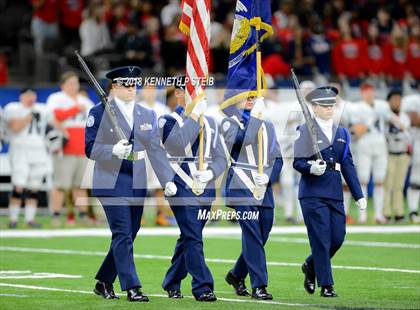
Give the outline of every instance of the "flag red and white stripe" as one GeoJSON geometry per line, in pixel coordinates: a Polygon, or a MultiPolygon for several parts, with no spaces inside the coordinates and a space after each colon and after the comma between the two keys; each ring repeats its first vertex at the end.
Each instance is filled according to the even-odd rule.
{"type": "Polygon", "coordinates": [[[186,75],[187,79],[186,88],[186,103],[188,104],[193,101],[195,97],[199,95],[203,92],[205,85],[193,85],[193,81],[197,81],[199,79],[204,79],[208,77],[209,55],[210,27],[211,21],[210,16],[211,4],[211,0],[181,0],[182,12],[181,21],[179,26],[180,30],[188,36],[188,44],[186,66],[186,75]]]}

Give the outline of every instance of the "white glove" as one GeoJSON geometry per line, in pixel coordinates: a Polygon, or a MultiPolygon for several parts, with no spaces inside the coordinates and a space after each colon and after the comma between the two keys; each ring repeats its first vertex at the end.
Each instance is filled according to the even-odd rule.
{"type": "Polygon", "coordinates": [[[258,174],[255,178],[255,181],[256,185],[261,186],[265,185],[269,182],[269,178],[267,174],[263,173],[262,174],[258,174]]]}
{"type": "Polygon", "coordinates": [[[195,179],[202,183],[206,183],[213,179],[214,175],[212,170],[205,170],[203,171],[198,171],[193,175],[195,179]]]}
{"type": "Polygon", "coordinates": [[[324,174],[326,170],[326,162],[319,159],[315,160],[317,161],[309,161],[307,162],[311,165],[310,169],[310,173],[317,176],[320,176],[324,174]]]}
{"type": "Polygon", "coordinates": [[[263,111],[265,106],[264,101],[264,97],[258,97],[255,101],[253,107],[251,111],[251,116],[258,118],[260,113],[263,111]]]}
{"type": "Polygon", "coordinates": [[[123,140],[118,141],[118,143],[114,145],[112,150],[112,154],[116,156],[120,159],[127,159],[132,150],[132,145],[128,144],[128,141],[125,139],[121,139],[123,140]]]}
{"type": "Polygon", "coordinates": [[[196,103],[192,111],[192,114],[194,114],[198,116],[202,115],[207,109],[207,98],[203,97],[200,101],[196,103]]]}
{"type": "Polygon", "coordinates": [[[172,182],[167,182],[165,186],[164,192],[165,196],[169,197],[174,196],[177,192],[177,186],[172,182]]]}
{"type": "Polygon", "coordinates": [[[360,211],[365,211],[367,207],[367,200],[364,198],[360,198],[357,202],[356,200],[356,205],[357,205],[360,211]]]}

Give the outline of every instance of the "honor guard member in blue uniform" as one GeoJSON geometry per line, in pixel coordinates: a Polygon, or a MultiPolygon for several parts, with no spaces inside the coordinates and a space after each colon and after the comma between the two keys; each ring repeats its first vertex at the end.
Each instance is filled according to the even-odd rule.
{"type": "Polygon", "coordinates": [[[344,240],[346,219],[343,201],[343,191],[341,178],[342,174],[359,208],[365,211],[367,204],[363,195],[349,147],[350,136],[346,128],[336,126],[333,122],[333,117],[338,91],[335,87],[320,87],[307,94],[305,100],[311,104],[315,115],[313,119],[316,132],[316,138],[323,160],[316,159],[308,129],[306,123],[298,127],[298,137],[295,142],[293,167],[302,175],[300,180],[298,196],[306,225],[312,253],[301,267],[305,276],[304,287],[309,294],[313,294],[315,290],[315,278],[321,288],[321,297],[336,297],[337,295],[333,287],[333,280],[330,260],[342,245],[344,240]]]}
{"type": "Polygon", "coordinates": [[[178,190],[176,194],[168,199],[181,233],[176,245],[172,260],[162,285],[163,289],[167,291],[169,298],[182,298],[181,289],[181,282],[189,273],[192,278],[192,293],[197,301],[215,301],[214,286],[212,274],[206,264],[203,249],[202,231],[207,219],[199,218],[200,214],[205,214],[210,211],[212,203],[216,197],[215,180],[227,169],[227,160],[222,144],[217,123],[211,117],[203,117],[204,151],[204,171],[198,171],[200,116],[206,111],[207,105],[206,97],[197,102],[189,115],[185,115],[185,77],[181,76],[177,78],[175,94],[178,104],[173,113],[160,117],[159,122],[162,142],[167,152],[173,170],[176,174],[174,180],[178,190]]]}
{"type": "Polygon", "coordinates": [[[144,156],[146,152],[161,183],[165,185],[165,194],[169,196],[174,195],[177,189],[175,184],[171,182],[173,174],[164,150],[160,145],[159,135],[156,116],[154,112],[141,106],[135,102],[136,88],[135,84],[121,83],[121,78],[138,78],[142,69],[138,67],[121,67],[111,71],[105,76],[112,80],[111,94],[113,98],[108,102],[115,115],[117,123],[127,138],[119,140],[115,134],[115,129],[111,124],[110,117],[102,103],[95,105],[90,111],[86,126],[85,141],[85,152],[87,157],[95,161],[93,180],[92,194],[98,198],[104,209],[112,234],[112,240],[110,249],[95,277],[98,281],[93,292],[107,299],[120,298],[114,294],[113,283],[118,275],[122,290],[127,292],[128,301],[148,301],[148,297],[141,292],[141,284],[136,272],[133,256],[133,243],[140,226],[143,209],[143,203],[147,188],[144,156]]]}
{"type": "Polygon", "coordinates": [[[283,163],[279,146],[276,136],[274,126],[269,122],[257,118],[264,108],[264,98],[249,97],[236,106],[229,106],[229,114],[225,109],[225,113],[231,115],[222,121],[222,131],[227,148],[230,153],[231,165],[228,172],[226,182],[226,205],[235,209],[237,213],[242,232],[242,251],[233,269],[228,272],[225,278],[228,284],[233,286],[237,295],[246,296],[250,295],[245,285],[245,278],[249,273],[252,290],[252,298],[267,300],[274,298],[267,292],[268,278],[264,246],[268,239],[273,224],[274,208],[274,201],[272,189],[272,184],[278,180],[283,163]],[[258,129],[262,127],[262,141],[264,173],[258,174],[258,129]],[[246,213],[250,214],[258,212],[258,218],[249,219],[240,217],[246,213]]]}

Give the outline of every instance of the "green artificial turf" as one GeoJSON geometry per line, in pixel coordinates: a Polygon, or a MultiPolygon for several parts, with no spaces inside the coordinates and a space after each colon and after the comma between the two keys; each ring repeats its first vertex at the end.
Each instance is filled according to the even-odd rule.
{"type": "Polygon", "coordinates": [[[235,296],[232,288],[225,283],[224,276],[233,265],[230,261],[239,257],[241,244],[238,236],[227,236],[209,237],[204,240],[206,259],[223,259],[229,261],[209,261],[208,265],[214,277],[216,294],[219,299],[216,303],[199,303],[191,298],[191,278],[187,277],[182,284],[182,290],[186,298],[179,300],[173,300],[163,296],[152,296],[165,294],[161,286],[177,236],[142,236],[141,229],[135,245],[137,271],[142,282],[144,292],[150,295],[150,302],[138,304],[126,301],[125,296],[120,290],[118,280],[115,286],[117,292],[123,297],[119,300],[105,300],[91,293],[95,283],[94,276],[103,258],[101,252],[108,251],[110,239],[105,237],[6,238],[0,238],[0,271],[23,271],[56,273],[82,276],[81,278],[21,279],[5,279],[4,273],[0,273],[0,283],[60,289],[58,291],[0,286],[0,309],[129,309],[133,308],[154,309],[288,309],[359,308],[420,309],[420,236],[414,233],[400,234],[348,234],[346,240],[393,243],[403,243],[402,247],[394,248],[386,244],[379,246],[370,246],[354,244],[344,245],[333,261],[334,265],[405,269],[416,270],[418,273],[395,271],[334,269],[335,289],[340,297],[332,299],[320,298],[318,288],[314,295],[308,295],[302,287],[303,277],[299,266],[278,266],[276,262],[301,264],[309,250],[308,244],[301,241],[307,237],[303,234],[290,234],[272,235],[266,246],[269,277],[268,289],[274,296],[273,304],[235,296]],[[64,254],[46,250],[45,253],[36,253],[32,249],[49,249],[74,251],[64,254]],[[405,248],[404,244],[418,245],[413,248],[405,248]],[[75,290],[84,292],[65,292],[61,290],[75,290]],[[243,300],[247,302],[237,302],[223,299],[243,300]],[[145,258],[141,255],[152,255],[145,258]]]}

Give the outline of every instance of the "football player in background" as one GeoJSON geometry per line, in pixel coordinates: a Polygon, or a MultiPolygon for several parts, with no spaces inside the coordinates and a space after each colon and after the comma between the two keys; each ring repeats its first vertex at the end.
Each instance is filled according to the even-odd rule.
{"type": "MultiPolygon", "coordinates": [[[[66,193],[71,190],[73,195],[73,201],[78,204],[78,199],[82,199],[87,197],[87,191],[81,188],[82,180],[85,172],[87,161],[84,155],[84,137],[85,125],[89,109],[94,105],[90,100],[79,93],[80,88],[79,79],[76,73],[72,72],[66,72],[62,74],[60,84],[61,91],[51,94],[47,100],[47,105],[49,109],[53,111],[55,118],[55,126],[63,132],[68,138],[67,142],[64,146],[62,152],[55,153],[53,159],[53,165],[54,169],[53,182],[54,187],[51,193],[51,207],[53,214],[52,224],[56,225],[60,225],[60,214],[64,201],[66,193]]],[[[79,217],[83,220],[87,219],[87,205],[79,205],[79,217]]],[[[72,224],[76,223],[74,217],[68,216],[67,223],[72,224]]]]}
{"type": "Polygon", "coordinates": [[[28,226],[32,228],[39,228],[40,226],[35,220],[38,201],[38,193],[48,175],[52,173],[52,167],[50,158],[47,151],[45,136],[48,123],[52,121],[53,118],[45,105],[36,102],[37,96],[34,90],[27,88],[22,90],[19,98],[19,102],[12,102],[6,105],[4,113],[4,117],[10,141],[9,152],[9,157],[11,169],[11,181],[13,186],[13,190],[9,203],[9,228],[16,228],[17,226],[20,208],[23,204],[25,208],[25,221],[28,226]]]}
{"type": "MultiPolygon", "coordinates": [[[[410,185],[407,192],[407,196],[410,220],[415,223],[419,223],[420,219],[418,215],[419,202],[420,198],[420,95],[419,92],[407,96],[402,99],[402,110],[409,115],[411,125],[410,132],[413,143],[413,152],[411,160],[411,165],[410,185]]],[[[420,83],[417,83],[417,91],[420,87],[420,83]]]]}
{"type": "Polygon", "coordinates": [[[393,113],[396,115],[401,123],[400,127],[390,123],[386,123],[386,134],[388,150],[388,160],[387,173],[385,183],[384,215],[389,222],[392,218],[392,209],[394,212],[394,216],[395,222],[401,222],[404,218],[404,199],[403,194],[405,181],[407,174],[410,159],[408,153],[410,142],[409,130],[410,120],[406,113],[402,112],[400,108],[401,106],[402,93],[400,89],[391,89],[387,96],[387,100],[393,113]]]}
{"type": "MultiPolygon", "coordinates": [[[[355,163],[362,188],[364,197],[367,197],[367,186],[370,180],[372,174],[374,182],[373,203],[374,201],[374,216],[376,223],[385,223],[386,221],[383,215],[384,197],[384,182],[386,174],[387,164],[387,148],[384,130],[385,123],[391,119],[392,113],[387,102],[376,98],[373,85],[366,83],[361,85],[361,101],[354,104],[354,110],[350,117],[351,126],[350,130],[353,136],[357,140],[354,142],[355,150],[355,163]]],[[[367,223],[367,212],[360,212],[358,221],[361,223],[367,223]]]]}

